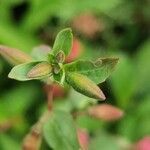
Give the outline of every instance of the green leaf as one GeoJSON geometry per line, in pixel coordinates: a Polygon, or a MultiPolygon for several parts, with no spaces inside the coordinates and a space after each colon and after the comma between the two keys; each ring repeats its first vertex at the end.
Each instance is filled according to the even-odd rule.
{"type": "Polygon", "coordinates": [[[48,62],[41,61],[37,61],[38,62],[23,63],[25,64],[18,65],[13,68],[10,72],[8,76],[10,78],[21,81],[24,81],[36,79],[41,79],[47,77],[49,74],[48,73],[44,75],[40,76],[36,77],[38,76],[36,76],[32,78],[28,76],[28,74],[33,68],[34,67],[40,63],[46,63],[48,62]]]}
{"type": "Polygon", "coordinates": [[[60,51],[63,51],[66,56],[69,54],[72,47],[72,43],[73,37],[72,32],[70,28],[67,28],[59,32],[56,38],[53,46],[52,52],[54,55],[58,55],[56,54],[60,51]]]}
{"type": "Polygon", "coordinates": [[[80,73],[86,76],[97,84],[100,83],[104,82],[107,79],[114,69],[118,61],[118,58],[101,58],[97,59],[95,62],[89,61],[87,61],[81,60],[64,65],[65,71],[68,72],[75,72],[80,73]]]}
{"type": "Polygon", "coordinates": [[[77,137],[76,132],[75,126],[74,125],[73,120],[70,114],[66,112],[55,110],[51,115],[48,121],[44,126],[43,133],[44,131],[44,137],[49,146],[55,150],[79,150],[79,146],[77,137]]]}
{"type": "Polygon", "coordinates": [[[81,74],[75,73],[67,73],[66,75],[66,79],[67,83],[73,87],[74,89],[80,93],[81,93],[91,98],[93,98],[101,100],[105,100],[105,96],[99,87],[91,80],[85,76],[81,74]]]}

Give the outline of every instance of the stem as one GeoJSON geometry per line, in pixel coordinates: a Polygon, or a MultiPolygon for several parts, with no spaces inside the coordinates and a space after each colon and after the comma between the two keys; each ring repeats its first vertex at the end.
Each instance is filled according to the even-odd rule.
{"type": "Polygon", "coordinates": [[[48,119],[50,115],[50,111],[46,111],[41,117],[37,123],[31,128],[31,130],[26,136],[23,142],[23,148],[21,149],[26,150],[39,150],[41,144],[42,136],[42,129],[44,124],[48,119]]]}
{"type": "Polygon", "coordinates": [[[53,86],[51,84],[47,84],[46,86],[46,90],[48,102],[48,111],[45,112],[41,117],[37,123],[32,127],[30,132],[28,133],[23,142],[23,148],[21,149],[26,150],[39,150],[41,144],[42,138],[42,130],[45,123],[48,119],[50,115],[53,105],[52,106],[53,100],[53,86]]]}
{"type": "Polygon", "coordinates": [[[75,121],[77,117],[83,115],[88,115],[87,111],[80,111],[78,112],[74,112],[73,111],[72,116],[75,121]]]}
{"type": "Polygon", "coordinates": [[[48,109],[50,112],[53,106],[53,86],[51,85],[47,85],[47,93],[48,105],[48,109]]]}

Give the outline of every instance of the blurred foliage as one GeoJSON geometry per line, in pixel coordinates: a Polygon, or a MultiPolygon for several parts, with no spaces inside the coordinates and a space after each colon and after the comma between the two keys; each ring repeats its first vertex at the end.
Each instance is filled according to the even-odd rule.
{"type": "MultiPolygon", "coordinates": [[[[2,44],[21,49],[23,52],[31,53],[32,48],[40,44],[47,44],[51,45],[57,32],[64,27],[72,27],[74,33],[79,42],[82,46],[83,52],[81,58],[92,58],[100,56],[117,56],[120,58],[118,67],[109,80],[102,84],[101,87],[106,95],[107,99],[105,103],[110,103],[122,108],[125,112],[125,116],[117,122],[108,123],[83,115],[76,116],[76,122],[80,128],[86,128],[90,134],[91,138],[89,149],[92,150],[98,150],[96,149],[102,146],[104,150],[115,149],[115,150],[122,149],[119,144],[117,137],[121,137],[123,142],[126,145],[135,142],[145,136],[150,135],[150,97],[149,93],[150,87],[150,60],[149,62],[150,54],[149,23],[150,17],[149,11],[150,7],[148,0],[108,0],[110,1],[102,0],[81,0],[83,1],[75,0],[25,0],[0,0],[0,44],[2,44]],[[100,29],[93,37],[89,37],[83,34],[82,30],[77,30],[80,25],[76,28],[73,24],[74,19],[87,13],[90,13],[96,17],[100,29]],[[125,139],[129,141],[127,144],[125,139]]],[[[30,127],[36,122],[46,106],[46,96],[43,84],[30,81],[27,83],[21,83],[8,79],[7,77],[10,67],[5,60],[0,57],[0,150],[19,150],[22,140],[29,130],[30,127]]],[[[84,110],[85,105],[93,104],[94,100],[88,100],[83,96],[69,90],[70,89],[65,89],[66,95],[55,99],[55,104],[57,108],[72,112],[77,109],[84,110]]],[[[88,30],[92,26],[88,23],[88,30]]]]}

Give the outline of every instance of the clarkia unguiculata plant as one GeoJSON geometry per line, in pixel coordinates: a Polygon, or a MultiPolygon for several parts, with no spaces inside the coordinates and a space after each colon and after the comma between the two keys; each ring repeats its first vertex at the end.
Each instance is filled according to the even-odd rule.
{"type": "MultiPolygon", "coordinates": [[[[101,101],[105,100],[105,96],[102,91],[97,84],[104,82],[107,79],[114,69],[118,61],[118,58],[99,58],[95,61],[87,60],[77,60],[73,62],[69,63],[65,63],[65,59],[69,54],[71,50],[72,46],[73,37],[72,32],[70,28],[66,28],[59,32],[56,37],[55,41],[52,48],[46,47],[47,52],[39,48],[34,50],[31,57],[21,51],[1,45],[0,48],[0,54],[8,61],[12,64],[15,65],[10,72],[8,76],[13,79],[21,81],[36,80],[40,80],[47,84],[51,84],[54,82],[56,82],[63,86],[67,84],[71,86],[75,90],[80,93],[88,97],[96,99],[101,101]]],[[[79,150],[80,148],[76,135],[76,131],[71,114],[60,110],[56,110],[52,106],[49,106],[49,109],[39,120],[31,131],[26,137],[24,141],[23,148],[30,150],[32,146],[35,150],[39,149],[42,136],[43,136],[49,146],[55,150],[79,150]]],[[[48,100],[51,101],[49,105],[51,104],[52,100],[48,100]]]]}

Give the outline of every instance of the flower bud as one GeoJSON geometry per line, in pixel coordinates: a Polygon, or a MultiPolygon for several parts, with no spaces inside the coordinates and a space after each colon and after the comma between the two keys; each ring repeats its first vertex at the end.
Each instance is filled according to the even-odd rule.
{"type": "Polygon", "coordinates": [[[102,100],[105,100],[105,96],[101,90],[95,83],[85,76],[81,74],[75,73],[69,73],[67,74],[66,75],[66,80],[68,83],[69,84],[77,91],[89,97],[102,100]]]}
{"type": "Polygon", "coordinates": [[[19,50],[14,48],[10,48],[2,45],[0,45],[0,54],[10,63],[14,65],[22,64],[23,63],[30,62],[32,59],[32,57],[31,57],[25,53],[19,50]]]}
{"type": "Polygon", "coordinates": [[[89,135],[87,131],[83,129],[78,128],[80,129],[77,130],[77,134],[80,146],[81,146],[82,150],[88,150],[89,141],[90,139],[89,140],[89,135]]]}
{"type": "Polygon", "coordinates": [[[120,109],[111,105],[107,104],[100,104],[102,105],[93,106],[88,110],[89,114],[90,115],[96,118],[101,119],[105,121],[113,121],[118,119],[122,117],[123,115],[123,111],[120,109]]]}
{"type": "Polygon", "coordinates": [[[133,150],[150,150],[150,136],[146,136],[144,137],[138,141],[135,145],[133,150]]]}
{"type": "Polygon", "coordinates": [[[41,63],[40,63],[36,65],[28,72],[27,77],[32,78],[36,78],[48,75],[49,74],[51,74],[52,70],[52,66],[47,62],[43,62],[41,63]]]}

